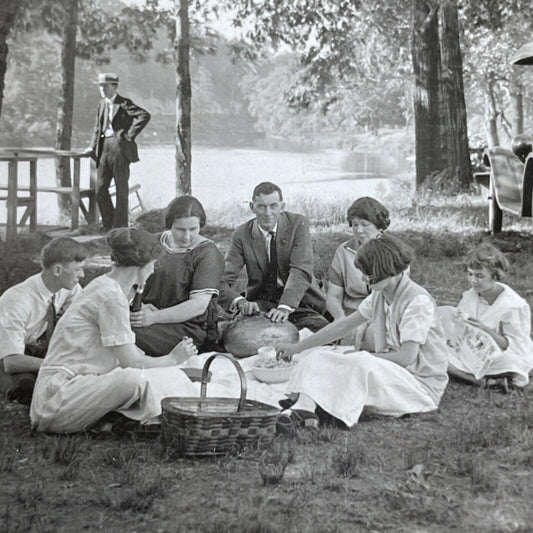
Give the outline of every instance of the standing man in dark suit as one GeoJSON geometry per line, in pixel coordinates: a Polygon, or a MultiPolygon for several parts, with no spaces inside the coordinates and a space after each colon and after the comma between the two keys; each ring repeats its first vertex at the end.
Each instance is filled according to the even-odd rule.
{"type": "Polygon", "coordinates": [[[128,226],[129,167],[130,163],[139,161],[137,146],[134,140],[150,120],[150,113],[136,105],[129,99],[123,97],[117,93],[119,79],[117,75],[110,73],[100,73],[98,83],[102,98],[98,105],[94,130],[91,145],[87,150],[96,161],[97,171],[96,200],[101,214],[104,230],[108,230],[114,227],[121,227],[128,226]],[[116,206],[114,207],[109,194],[109,184],[114,177],[116,188],[116,206]]]}
{"type": "Polygon", "coordinates": [[[250,207],[256,217],[240,226],[233,232],[230,248],[226,256],[225,268],[221,283],[219,304],[229,309],[238,309],[244,315],[250,315],[264,310],[273,322],[284,322],[288,319],[300,329],[306,327],[313,331],[317,331],[329,323],[322,315],[325,308],[325,298],[313,274],[313,253],[307,220],[304,216],[284,211],[284,204],[281,189],[273,183],[263,182],[255,187],[250,207]],[[238,293],[234,285],[244,265],[249,279],[245,296],[238,293]]]}

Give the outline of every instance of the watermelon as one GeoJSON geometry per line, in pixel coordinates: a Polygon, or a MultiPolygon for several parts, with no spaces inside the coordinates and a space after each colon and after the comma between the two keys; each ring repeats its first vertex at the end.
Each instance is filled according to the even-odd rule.
{"type": "Polygon", "coordinates": [[[226,351],[239,358],[242,358],[257,354],[258,347],[266,346],[276,346],[282,343],[296,343],[299,339],[298,329],[291,322],[275,323],[264,316],[251,316],[249,317],[241,317],[237,319],[226,328],[222,338],[226,351]]]}

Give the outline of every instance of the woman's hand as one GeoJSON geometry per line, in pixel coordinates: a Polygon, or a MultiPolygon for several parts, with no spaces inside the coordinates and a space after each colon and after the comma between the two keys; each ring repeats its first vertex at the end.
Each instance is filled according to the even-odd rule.
{"type": "Polygon", "coordinates": [[[151,304],[143,304],[140,310],[136,312],[130,312],[130,322],[133,327],[146,327],[158,322],[157,315],[158,309],[151,304]]]}
{"type": "Polygon", "coordinates": [[[495,332],[495,331],[488,327],[482,322],[477,319],[472,317],[469,317],[464,320],[468,323],[488,333],[495,332]]]}
{"type": "Polygon", "coordinates": [[[175,364],[179,364],[184,362],[194,356],[198,355],[198,350],[191,339],[189,337],[185,337],[182,341],[173,348],[169,355],[175,362],[175,364]]]}
{"type": "Polygon", "coordinates": [[[297,353],[295,348],[296,344],[281,343],[276,348],[276,355],[278,359],[282,359],[287,361],[291,361],[295,353],[297,353]]]}
{"type": "Polygon", "coordinates": [[[505,335],[503,327],[503,322],[499,322],[498,330],[490,328],[478,320],[474,318],[467,318],[467,323],[471,324],[477,327],[483,331],[489,334],[494,340],[500,349],[505,350],[509,347],[509,341],[505,335]]]}

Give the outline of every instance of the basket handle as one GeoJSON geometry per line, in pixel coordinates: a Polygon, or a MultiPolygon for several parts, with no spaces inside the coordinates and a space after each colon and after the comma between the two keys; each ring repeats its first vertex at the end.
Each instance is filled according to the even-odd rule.
{"type": "MultiPolygon", "coordinates": [[[[209,368],[214,359],[220,356],[229,359],[233,364],[239,374],[240,382],[240,396],[237,411],[238,413],[244,408],[247,392],[247,384],[246,377],[242,368],[233,355],[224,353],[215,353],[209,357],[205,363],[202,371],[200,399],[205,400],[206,396],[209,368]]],[[[199,408],[201,411],[201,402],[199,408]]]]}

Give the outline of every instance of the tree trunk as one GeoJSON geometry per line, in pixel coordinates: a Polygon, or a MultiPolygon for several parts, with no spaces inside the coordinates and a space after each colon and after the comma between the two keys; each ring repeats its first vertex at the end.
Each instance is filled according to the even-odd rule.
{"type": "Polygon", "coordinates": [[[433,3],[423,0],[413,0],[412,53],[414,80],[414,107],[416,162],[416,183],[417,189],[431,173],[442,169],[442,162],[439,109],[439,85],[440,55],[438,33],[438,6],[433,3]]]}
{"type": "Polygon", "coordinates": [[[462,188],[468,188],[472,182],[472,173],[468,142],[466,109],[464,94],[462,57],[460,46],[458,14],[457,9],[457,0],[442,0],[441,7],[441,52],[442,56],[441,69],[442,92],[444,113],[443,122],[445,129],[444,133],[446,140],[445,160],[450,179],[455,179],[462,188]]]}
{"type": "Polygon", "coordinates": [[[522,134],[524,131],[524,117],[523,94],[523,88],[518,84],[511,87],[510,94],[511,103],[513,110],[513,114],[512,133],[513,137],[522,134]]]}
{"type": "Polygon", "coordinates": [[[189,51],[190,47],[189,32],[188,0],[174,0],[177,9],[175,46],[176,68],[176,135],[175,139],[176,151],[176,196],[191,194],[191,84],[189,64],[189,51]]]}
{"type": "Polygon", "coordinates": [[[20,4],[20,0],[0,0],[0,115],[1,115],[2,108],[5,83],[5,76],[7,69],[8,46],[7,41],[10,32],[13,26],[20,4]]]}
{"type": "Polygon", "coordinates": [[[498,112],[496,104],[496,98],[494,92],[494,86],[495,82],[493,74],[489,72],[486,89],[485,98],[485,126],[487,137],[488,146],[491,147],[500,145],[497,124],[498,112]]]}
{"type": "MultiPolygon", "coordinates": [[[[78,15],[78,0],[67,0],[63,2],[64,8],[64,13],[61,56],[62,81],[58,107],[55,148],[59,150],[71,150],[71,143],[74,103],[74,87],[76,52],[76,39],[78,15]]],[[[56,182],[58,186],[67,187],[71,186],[70,161],[68,157],[56,158],[56,182]]],[[[70,205],[68,195],[58,195],[59,208],[61,213],[66,213],[70,205]]]]}

